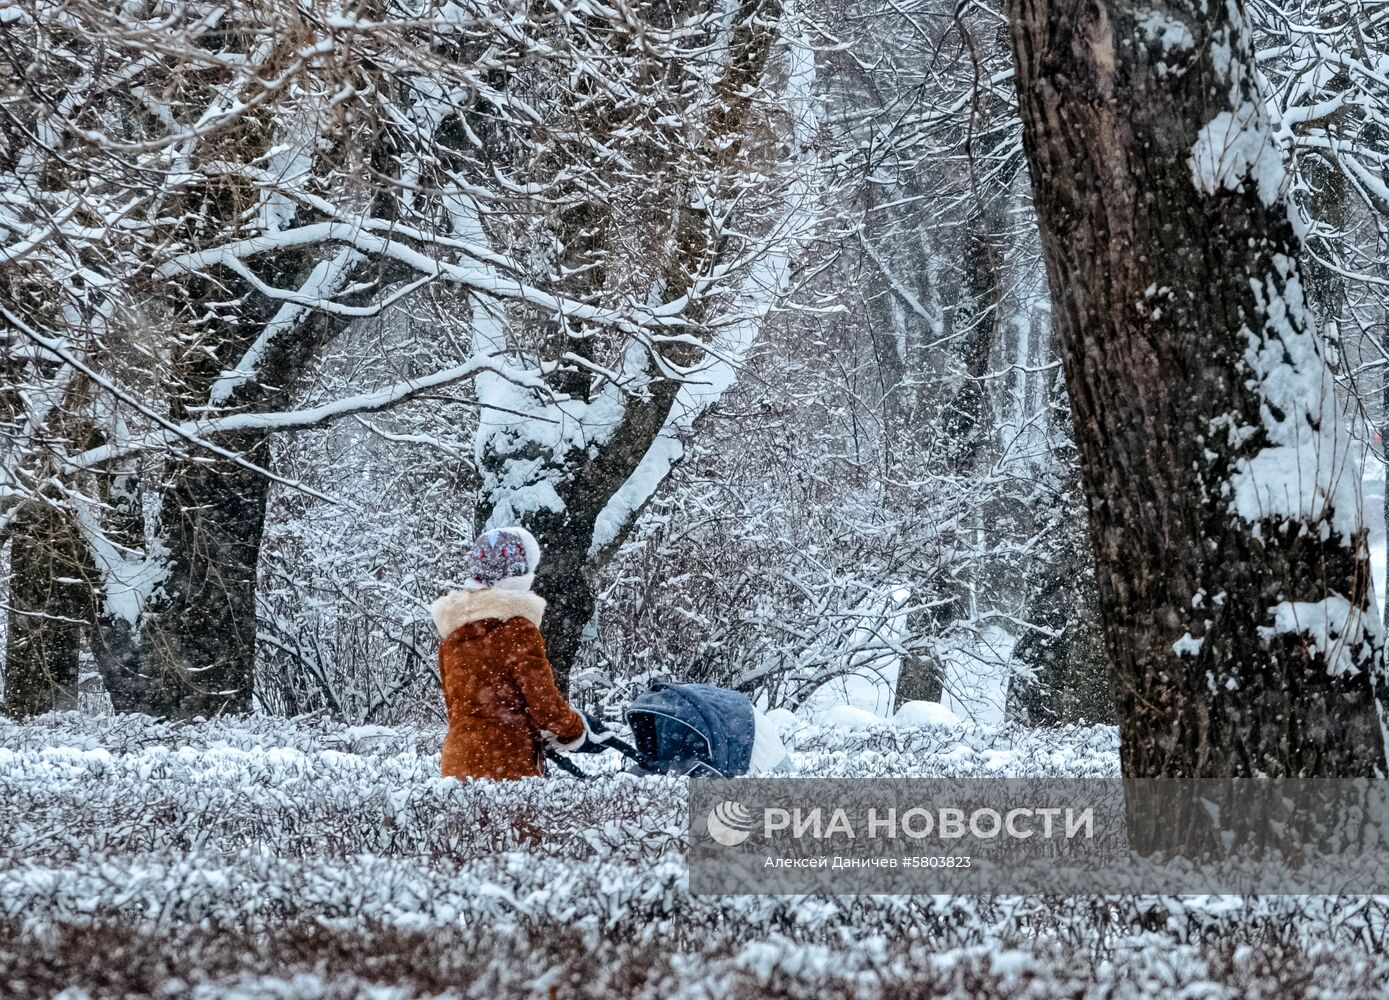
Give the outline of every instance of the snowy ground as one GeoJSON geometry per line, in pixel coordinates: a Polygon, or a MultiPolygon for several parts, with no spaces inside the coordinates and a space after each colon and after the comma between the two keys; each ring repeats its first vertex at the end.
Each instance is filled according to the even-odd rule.
{"type": "MultiPolygon", "coordinates": [[[[608,773],[590,782],[560,775],[506,785],[466,785],[436,778],[438,732],[257,719],[176,727],[134,718],[94,719],[68,715],[21,725],[0,722],[0,803],[8,823],[0,835],[0,996],[155,996],[242,997],[585,996],[594,997],[843,996],[1099,996],[1370,995],[1389,979],[1389,960],[1378,956],[1389,929],[1389,900],[1092,899],[880,897],[701,897],[688,894],[683,844],[685,789],[680,781],[608,773]]],[[[839,728],[795,725],[786,735],[801,773],[831,776],[1002,774],[1108,775],[1117,769],[1114,730],[1082,728],[1036,733],[990,726],[839,728]]]]}

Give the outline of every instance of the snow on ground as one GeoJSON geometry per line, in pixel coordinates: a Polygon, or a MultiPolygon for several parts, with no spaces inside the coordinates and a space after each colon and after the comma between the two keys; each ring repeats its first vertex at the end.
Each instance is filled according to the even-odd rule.
{"type": "MultiPolygon", "coordinates": [[[[817,688],[800,708],[802,716],[825,724],[857,727],[893,717],[894,696],[900,671],[900,641],[905,638],[905,615],[897,618],[880,611],[873,628],[863,627],[855,635],[848,670],[817,688]]],[[[950,715],[979,724],[996,725],[1004,722],[1008,683],[1014,669],[1011,655],[1017,638],[1001,626],[988,625],[975,635],[937,642],[934,653],[944,669],[942,708],[950,715]]],[[[910,593],[902,587],[891,592],[890,602],[904,608],[910,593]]]]}
{"type": "Polygon", "coordinates": [[[897,682],[900,674],[902,641],[907,637],[910,588],[893,585],[884,592],[870,595],[858,607],[858,625],[850,631],[845,657],[848,668],[846,672],[829,680],[811,693],[801,708],[806,717],[828,721],[829,712],[848,719],[841,709],[847,707],[870,716],[884,718],[891,714],[897,682]]]}
{"type": "Polygon", "coordinates": [[[1000,626],[991,625],[984,628],[972,642],[955,644],[940,654],[945,665],[944,706],[954,713],[977,724],[1000,724],[1004,721],[1007,687],[1013,669],[1012,652],[1017,640],[1015,636],[1000,626]]]}
{"type": "Polygon", "coordinates": [[[902,704],[894,716],[894,723],[899,726],[933,727],[938,726],[954,728],[961,724],[960,718],[943,704],[924,701],[909,701],[902,704]]]}
{"type": "MultiPolygon", "coordinates": [[[[0,831],[0,997],[105,996],[284,998],[506,997],[949,996],[971,997],[1371,995],[1388,979],[1389,961],[1378,954],[1389,920],[1384,899],[825,897],[692,897],[684,861],[685,789],[682,780],[618,774],[616,761],[583,761],[604,773],[588,781],[561,774],[509,784],[455,782],[436,778],[440,731],[256,718],[179,726],[128,717],[57,715],[22,725],[0,722],[0,800],[8,823],[0,831]]],[[[1117,736],[1108,726],[1029,731],[1000,725],[950,724],[934,707],[922,726],[885,719],[851,729],[775,714],[800,774],[845,777],[901,775],[1111,775],[1117,773],[1117,736]]]]}

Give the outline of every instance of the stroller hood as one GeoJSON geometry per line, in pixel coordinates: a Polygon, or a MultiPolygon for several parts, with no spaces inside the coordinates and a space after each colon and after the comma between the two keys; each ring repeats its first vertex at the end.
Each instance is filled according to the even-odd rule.
{"type": "Polygon", "coordinates": [[[638,766],[645,772],[718,775],[730,777],[748,773],[756,734],[754,710],[749,699],[742,693],[706,684],[658,684],[634,700],[624,714],[638,754],[638,766]]]}

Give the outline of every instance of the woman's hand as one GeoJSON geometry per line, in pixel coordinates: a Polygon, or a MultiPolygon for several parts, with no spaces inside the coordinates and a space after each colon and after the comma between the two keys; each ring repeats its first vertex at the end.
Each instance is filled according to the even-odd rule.
{"type": "Polygon", "coordinates": [[[573,753],[600,753],[607,749],[607,740],[615,735],[600,718],[583,711],[579,710],[579,715],[584,718],[585,728],[584,733],[580,740],[573,744],[558,748],[573,753]]]}

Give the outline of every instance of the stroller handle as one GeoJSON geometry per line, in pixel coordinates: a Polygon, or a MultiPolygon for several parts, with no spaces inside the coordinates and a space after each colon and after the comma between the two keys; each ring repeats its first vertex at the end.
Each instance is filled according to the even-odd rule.
{"type": "MultiPolygon", "coordinates": [[[[564,755],[550,748],[544,750],[545,757],[551,761],[562,770],[574,776],[586,779],[594,777],[576,766],[564,755]]],[[[616,736],[611,736],[600,744],[605,749],[610,748],[616,750],[624,756],[635,762],[641,762],[636,749],[616,736]]]]}
{"type": "Polygon", "coordinates": [[[615,750],[632,761],[639,761],[639,756],[635,748],[618,737],[613,735],[602,741],[601,746],[615,750]]]}

